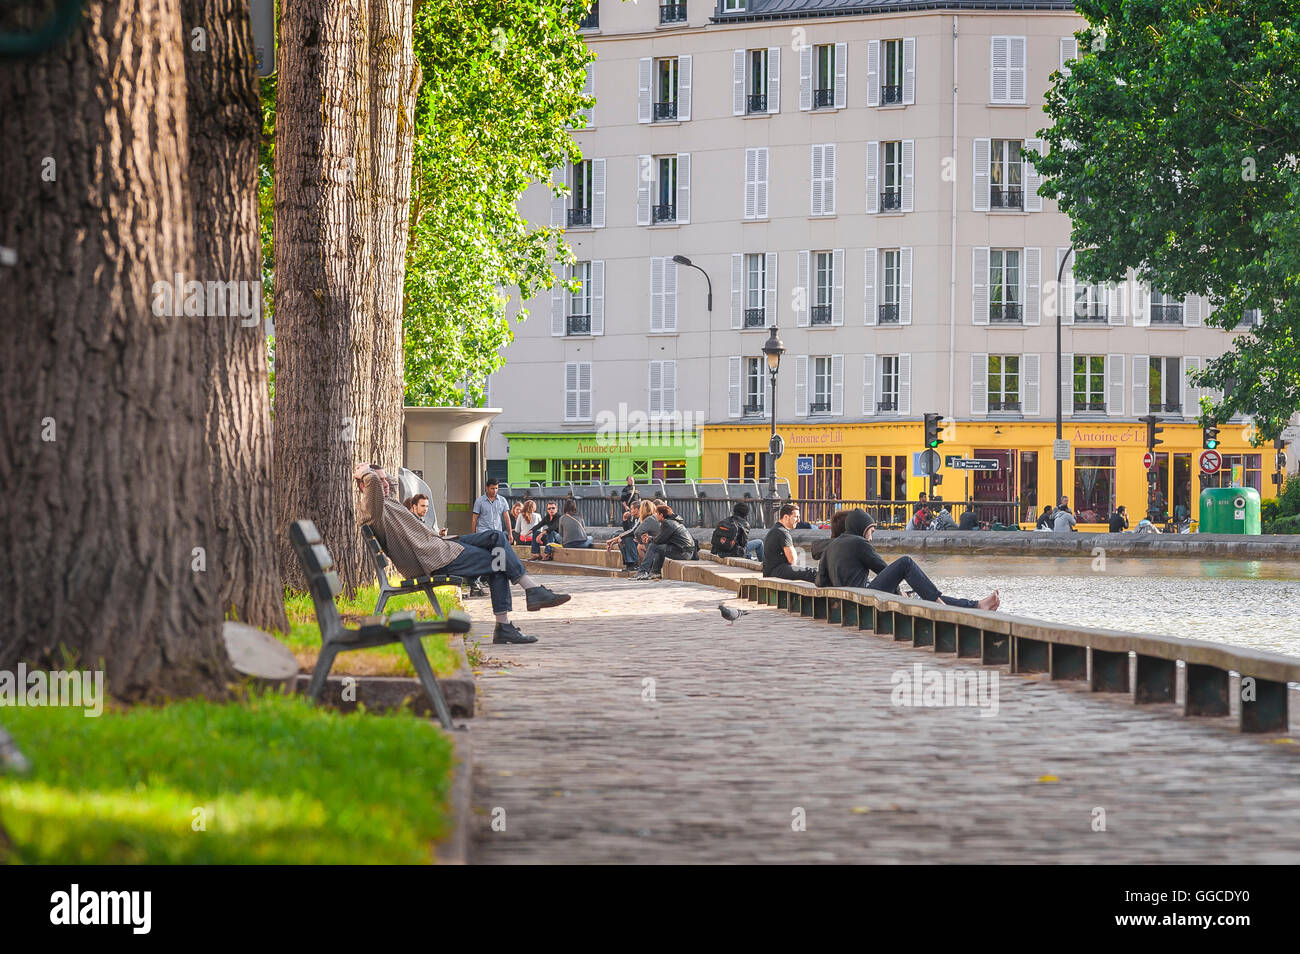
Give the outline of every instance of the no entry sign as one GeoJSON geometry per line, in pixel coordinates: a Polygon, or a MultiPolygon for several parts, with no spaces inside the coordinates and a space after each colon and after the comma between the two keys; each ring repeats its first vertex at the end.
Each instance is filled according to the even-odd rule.
{"type": "Polygon", "coordinates": [[[1144,467],[1149,471],[1153,468],[1155,461],[1154,455],[1150,450],[1144,453],[1143,462],[1144,467]]]}
{"type": "Polygon", "coordinates": [[[1199,466],[1202,474],[1209,476],[1218,472],[1222,466],[1222,455],[1216,450],[1208,449],[1203,450],[1199,458],[1199,466]]]}

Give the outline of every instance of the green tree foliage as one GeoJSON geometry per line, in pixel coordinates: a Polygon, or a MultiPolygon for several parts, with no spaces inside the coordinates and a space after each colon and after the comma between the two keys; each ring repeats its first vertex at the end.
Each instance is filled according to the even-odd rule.
{"type": "Polygon", "coordinates": [[[1231,351],[1211,363],[1197,383],[1228,392],[1220,405],[1205,409],[1220,421],[1239,411],[1256,417],[1259,442],[1275,436],[1300,404],[1300,301],[1295,294],[1300,264],[1300,0],[1220,0],[1079,0],[1075,8],[1090,24],[1078,37],[1080,57],[1050,91],[1045,109],[1055,124],[1043,133],[1051,151],[1037,164],[1047,180],[1042,193],[1056,198],[1073,223],[1077,276],[1090,281],[1121,280],[1126,267],[1135,267],[1139,277],[1177,297],[1205,293],[1218,309],[1208,322],[1230,329],[1247,309],[1260,309],[1263,325],[1237,338],[1231,351]]]}
{"type": "Polygon", "coordinates": [[[576,30],[589,0],[422,0],[415,6],[415,51],[423,77],[416,109],[410,236],[406,272],[405,355],[406,402],[417,405],[478,403],[486,376],[503,363],[499,352],[512,338],[503,289],[513,289],[524,301],[553,284],[551,262],[573,260],[560,228],[531,227],[517,210],[517,201],[532,182],[549,180],[553,168],[581,157],[569,131],[583,122],[575,115],[592,101],[583,95],[586,64],[593,58],[576,30]]]}

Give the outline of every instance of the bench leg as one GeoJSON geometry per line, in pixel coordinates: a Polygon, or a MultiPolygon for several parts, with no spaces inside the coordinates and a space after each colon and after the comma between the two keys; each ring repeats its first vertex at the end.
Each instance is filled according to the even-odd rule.
{"type": "Polygon", "coordinates": [[[388,588],[384,584],[382,580],[380,584],[381,587],[376,606],[375,615],[382,615],[387,602],[391,594],[388,588]]]}
{"type": "Polygon", "coordinates": [[[425,653],[419,636],[411,635],[402,637],[402,642],[413,665],[443,727],[450,731],[454,728],[450,714],[434,673],[425,653]]]}
{"type": "Polygon", "coordinates": [[[428,598],[433,610],[434,618],[441,620],[445,618],[442,611],[433,586],[428,586],[423,588],[428,598]]]}
{"type": "Polygon", "coordinates": [[[309,696],[314,702],[319,703],[321,694],[326,682],[338,649],[329,643],[322,645],[310,683],[308,692],[309,696]]]}

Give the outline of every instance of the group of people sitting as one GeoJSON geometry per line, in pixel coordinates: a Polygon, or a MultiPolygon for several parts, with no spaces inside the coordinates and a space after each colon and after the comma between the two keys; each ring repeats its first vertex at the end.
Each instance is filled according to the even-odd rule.
{"type": "Polygon", "coordinates": [[[624,504],[623,531],[606,541],[606,549],[611,550],[617,547],[621,553],[625,569],[636,571],[633,579],[646,580],[660,575],[664,559],[687,560],[694,559],[698,551],[696,543],[681,519],[663,499],[643,500],[633,495],[624,504]]]}

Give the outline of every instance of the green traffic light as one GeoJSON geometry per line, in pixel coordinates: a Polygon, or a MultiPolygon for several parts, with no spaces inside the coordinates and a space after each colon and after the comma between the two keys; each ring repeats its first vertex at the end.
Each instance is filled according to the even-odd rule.
{"type": "Polygon", "coordinates": [[[1205,442],[1207,449],[1216,449],[1219,442],[1215,439],[1209,439],[1205,442]]]}

